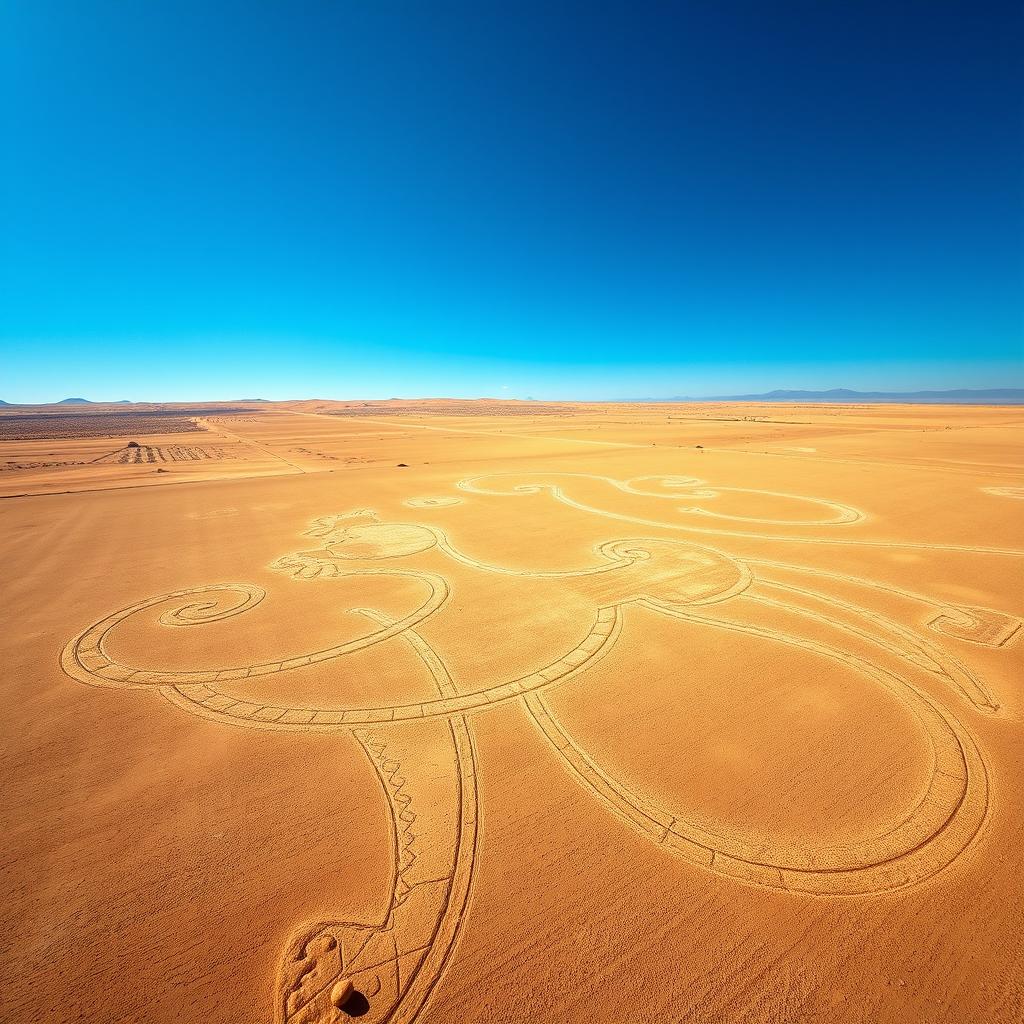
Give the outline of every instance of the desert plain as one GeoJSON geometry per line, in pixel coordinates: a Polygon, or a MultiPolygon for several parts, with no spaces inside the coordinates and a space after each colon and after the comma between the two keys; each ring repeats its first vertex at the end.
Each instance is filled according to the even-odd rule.
{"type": "Polygon", "coordinates": [[[6,409],[0,413],[0,496],[4,684],[0,1018],[6,1021],[324,1023],[351,1020],[409,1022],[1006,1022],[1024,1020],[1024,699],[1024,410],[1002,407],[673,404],[569,405],[499,402],[318,402],[6,409]]]}

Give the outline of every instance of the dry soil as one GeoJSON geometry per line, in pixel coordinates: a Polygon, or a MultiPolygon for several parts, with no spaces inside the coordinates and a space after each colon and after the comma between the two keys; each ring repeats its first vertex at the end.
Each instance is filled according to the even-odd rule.
{"type": "Polygon", "coordinates": [[[5,1021],[325,1023],[351,1019],[435,1022],[1019,1022],[1024,1016],[1022,585],[1024,561],[1024,412],[1010,408],[736,405],[552,405],[416,402],[174,407],[161,434],[161,416],[58,421],[0,424],[4,692],[1,1019],[5,1021]]]}

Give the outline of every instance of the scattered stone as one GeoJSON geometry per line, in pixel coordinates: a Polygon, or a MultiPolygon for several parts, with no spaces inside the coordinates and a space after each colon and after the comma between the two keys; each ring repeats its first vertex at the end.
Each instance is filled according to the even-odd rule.
{"type": "Polygon", "coordinates": [[[331,1002],[339,1011],[345,1005],[354,993],[354,983],[349,979],[345,978],[337,982],[331,990],[331,1002]]]}

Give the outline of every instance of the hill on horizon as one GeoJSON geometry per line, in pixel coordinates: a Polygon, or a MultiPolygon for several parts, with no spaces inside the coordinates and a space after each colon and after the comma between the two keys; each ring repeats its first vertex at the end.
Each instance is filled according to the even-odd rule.
{"type": "MultiPolygon", "coordinates": [[[[841,404],[870,403],[1013,405],[1024,405],[1024,388],[1006,388],[927,390],[902,392],[860,391],[844,388],[820,390],[777,389],[762,393],[702,396],[679,395],[671,396],[596,400],[597,404],[612,402],[634,403],[651,402],[655,403],[752,402],[830,403],[841,404]]],[[[392,403],[405,404],[411,402],[444,405],[457,405],[499,403],[537,403],[534,398],[448,398],[434,397],[410,399],[293,399],[286,402],[306,404],[318,402],[352,404],[358,403],[373,407],[392,403]]],[[[54,403],[13,403],[0,398],[0,407],[34,406],[129,405],[138,404],[129,399],[101,402],[79,397],[69,397],[54,403]]],[[[274,400],[259,398],[228,399],[232,404],[274,404],[274,400]]],[[[567,398],[554,400],[555,404],[592,404],[596,401],[567,398]]],[[[203,404],[187,402],[155,404],[203,404]]]]}
{"type": "MultiPolygon", "coordinates": [[[[725,402],[771,402],[870,403],[948,404],[1024,404],[1024,388],[961,389],[903,392],[858,391],[842,388],[821,391],[777,389],[766,393],[702,397],[677,396],[659,401],[698,402],[702,401],[725,402]]],[[[660,399],[647,399],[654,402],[660,399]]]]}

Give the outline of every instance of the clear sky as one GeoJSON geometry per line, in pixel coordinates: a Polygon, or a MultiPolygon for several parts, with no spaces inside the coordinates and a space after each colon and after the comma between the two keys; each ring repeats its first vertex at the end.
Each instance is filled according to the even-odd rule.
{"type": "Polygon", "coordinates": [[[780,387],[906,389],[1024,385],[1023,6],[972,2],[585,3],[285,2],[14,0],[0,7],[0,291],[0,399],[174,399],[511,395],[569,399],[737,393],[780,387]]]}

